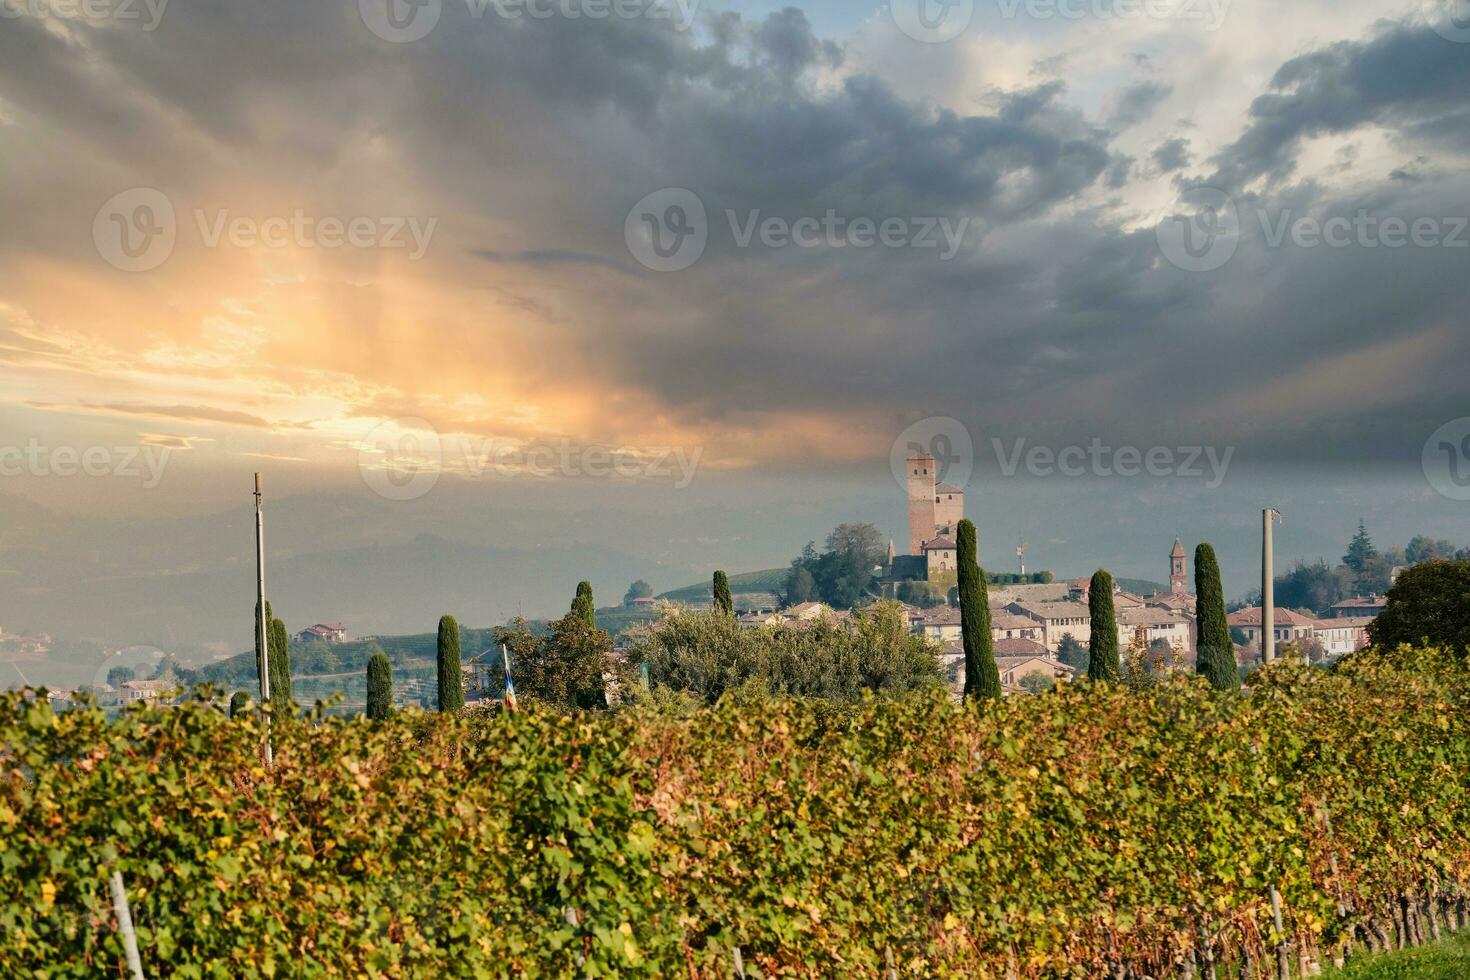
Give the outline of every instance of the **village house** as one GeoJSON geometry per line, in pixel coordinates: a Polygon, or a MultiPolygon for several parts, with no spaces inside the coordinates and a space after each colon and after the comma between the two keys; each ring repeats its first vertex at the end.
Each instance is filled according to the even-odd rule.
{"type": "Polygon", "coordinates": [[[922,633],[927,638],[941,642],[958,641],[961,636],[961,611],[957,606],[941,605],[922,610],[918,622],[918,628],[913,631],[922,633]]]}
{"type": "Polygon", "coordinates": [[[1090,637],[1090,609],[1084,604],[1068,601],[1049,602],[1012,602],[1006,607],[1009,612],[1029,618],[1042,625],[1042,642],[1050,653],[1056,653],[1064,636],[1068,635],[1085,644],[1090,637]]]}
{"type": "Polygon", "coordinates": [[[151,679],[149,680],[133,680],[123,681],[119,687],[119,704],[126,705],[136,703],[159,703],[166,693],[178,687],[177,682],[163,679],[151,679]]]}
{"type": "Polygon", "coordinates": [[[1331,617],[1336,618],[1351,618],[1366,617],[1373,618],[1383,612],[1386,607],[1386,597],[1374,594],[1367,596],[1360,596],[1344,600],[1333,605],[1330,609],[1331,617]]]}
{"type": "MultiPolygon", "coordinates": [[[[928,638],[943,643],[961,639],[961,612],[958,606],[940,605],[921,611],[915,631],[921,633],[928,638]]],[[[1041,643],[1043,630],[1042,624],[1031,618],[1002,609],[991,608],[991,636],[994,641],[1021,638],[1041,643]]]]}
{"type": "Polygon", "coordinates": [[[1364,616],[1360,617],[1340,616],[1331,618],[1320,619],[1315,622],[1313,635],[1322,645],[1327,657],[1333,658],[1358,651],[1369,645],[1367,627],[1373,621],[1373,617],[1364,616]]]}
{"type": "MultiPolygon", "coordinates": [[[[995,655],[1003,693],[1009,695],[1027,691],[1022,682],[1028,675],[1039,674],[1056,684],[1073,680],[1075,669],[1047,655],[1046,649],[1034,641],[1013,639],[1000,641],[996,644],[995,655]]],[[[942,659],[942,669],[946,680],[956,697],[962,695],[965,678],[965,667],[962,645],[956,642],[946,645],[942,659]]]]}
{"type": "Polygon", "coordinates": [[[1120,648],[1126,649],[1135,639],[1141,639],[1146,647],[1160,639],[1165,641],[1174,649],[1183,654],[1191,653],[1194,649],[1193,622],[1190,617],[1163,608],[1147,606],[1118,609],[1117,618],[1120,648]]]}
{"type": "Polygon", "coordinates": [[[810,601],[795,605],[783,611],[782,617],[786,621],[815,621],[826,615],[830,616],[833,612],[831,608],[823,603],[814,601],[810,601]]]}
{"type": "MultiPolygon", "coordinates": [[[[1278,649],[1286,643],[1300,641],[1311,636],[1316,626],[1317,620],[1289,610],[1277,608],[1273,613],[1273,631],[1275,644],[1278,649]]],[[[1260,650],[1262,634],[1262,609],[1258,606],[1240,609],[1228,615],[1227,622],[1230,627],[1239,628],[1246,636],[1249,644],[1260,650]]]]}
{"type": "Polygon", "coordinates": [[[1022,682],[1028,675],[1039,674],[1055,683],[1070,681],[1075,673],[1073,668],[1048,656],[1032,654],[1012,655],[1002,655],[998,653],[996,659],[1003,689],[1010,688],[1024,688],[1022,682]]]}
{"type": "Polygon", "coordinates": [[[954,576],[958,569],[957,556],[957,543],[948,537],[940,536],[924,542],[922,547],[925,558],[926,573],[929,581],[941,581],[947,576],[954,576]]]}

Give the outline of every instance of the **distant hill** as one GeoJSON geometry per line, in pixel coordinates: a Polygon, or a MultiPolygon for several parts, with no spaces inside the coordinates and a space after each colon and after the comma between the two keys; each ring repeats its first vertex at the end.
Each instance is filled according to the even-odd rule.
{"type": "MultiPolygon", "coordinates": [[[[789,568],[783,567],[730,575],[729,579],[732,598],[736,598],[736,605],[740,605],[739,596],[775,597],[784,591],[789,568]]],[[[710,603],[712,579],[702,581],[662,593],[659,597],[673,601],[693,604],[710,603]]]]}
{"type": "Polygon", "coordinates": [[[1136,595],[1144,596],[1154,593],[1167,592],[1169,587],[1165,584],[1142,579],[1118,578],[1114,580],[1118,587],[1136,595]]]}

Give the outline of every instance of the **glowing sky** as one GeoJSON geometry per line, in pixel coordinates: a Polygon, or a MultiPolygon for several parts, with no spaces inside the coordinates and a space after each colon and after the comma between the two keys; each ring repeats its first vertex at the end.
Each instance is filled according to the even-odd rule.
{"type": "MultiPolygon", "coordinates": [[[[428,36],[396,44],[374,33],[388,1],[98,3],[101,18],[38,0],[5,0],[0,55],[0,447],[169,447],[169,473],[158,487],[7,473],[0,492],[86,517],[219,509],[202,497],[260,467],[293,493],[361,492],[364,466],[391,465],[394,450],[364,455],[364,437],[435,432],[443,445],[624,447],[636,459],[679,446],[714,480],[879,471],[903,428],[929,416],[959,418],[976,437],[1236,447],[1243,466],[1284,461],[1346,475],[1417,474],[1422,445],[1435,427],[1465,414],[1470,250],[1459,246],[1271,243],[1271,228],[1303,218],[1429,219],[1443,238],[1470,209],[1470,34],[1441,17],[1456,4],[1254,0],[1142,3],[961,0],[965,30],[940,44],[913,40],[887,6],[825,2],[804,7],[697,5],[689,31],[674,18],[508,17],[468,0],[428,0],[439,19],[428,36]],[[966,223],[958,249],[740,242],[742,222],[823,217],[966,223]],[[707,211],[705,251],[686,269],[659,272],[638,261],[629,209],[664,187],[690,190],[707,211]],[[1228,195],[1239,215],[1239,248],[1217,269],[1180,268],[1156,230],[1202,184],[1228,195]],[[159,199],[172,211],[166,254],[127,255],[120,234],[161,219],[159,199]]],[[[464,473],[463,453],[449,453],[447,480],[464,473]]]]}

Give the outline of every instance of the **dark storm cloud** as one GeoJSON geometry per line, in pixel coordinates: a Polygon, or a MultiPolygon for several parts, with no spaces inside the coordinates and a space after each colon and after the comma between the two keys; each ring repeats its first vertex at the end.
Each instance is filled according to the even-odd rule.
{"type": "Polygon", "coordinates": [[[1191,157],[1189,150],[1189,140],[1182,138],[1173,138],[1155,148],[1151,155],[1152,160],[1162,173],[1168,173],[1181,169],[1189,164],[1191,157]]]}
{"type": "MultiPolygon", "coordinates": [[[[438,29],[421,43],[388,45],[363,28],[353,4],[175,4],[159,32],[83,31],[70,43],[25,27],[0,33],[0,94],[23,115],[21,165],[92,168],[69,150],[81,143],[134,183],[275,177],[316,193],[428,199],[482,276],[525,276],[524,310],[556,307],[555,321],[525,328],[549,359],[574,346],[599,373],[566,382],[633,386],[676,421],[729,420],[750,412],[952,414],[988,427],[1051,424],[1075,437],[1130,430],[1140,442],[1165,429],[1305,456],[1385,453],[1447,410],[1470,356],[1452,325],[1468,298],[1461,252],[1266,248],[1252,210],[1350,214],[1362,202],[1315,188],[1242,197],[1247,238],[1229,265],[1208,273],[1182,271],[1163,261],[1152,227],[1118,201],[1083,208],[1078,200],[1121,192],[1138,175],[1112,135],[1147,119],[1174,89],[1156,80],[1127,87],[1100,123],[1075,108],[1061,79],[1000,94],[986,111],[966,114],[905,98],[874,73],[843,73],[844,52],[791,7],[753,23],[728,13],[707,18],[693,35],[645,21],[472,18],[463,4],[446,2],[438,29]],[[967,219],[964,243],[949,262],[921,249],[736,247],[724,210],[744,216],[967,219]],[[689,187],[708,208],[710,241],[701,261],[682,273],[651,273],[630,260],[622,235],[631,204],[662,187],[689,187]],[[1398,343],[1425,354],[1415,382],[1404,365],[1388,380],[1348,357],[1398,343]]],[[[1470,147],[1467,49],[1420,29],[1393,26],[1368,39],[1310,51],[1282,65],[1253,107],[1244,133],[1216,159],[1224,186],[1291,174],[1303,139],[1376,124],[1448,152],[1470,147]]],[[[1372,207],[1404,214],[1447,214],[1467,198],[1464,180],[1429,178],[1416,182],[1384,176],[1372,207]]],[[[1188,141],[1175,138],[1153,149],[1151,163],[1166,174],[1189,166],[1188,141]]],[[[25,186],[0,191],[30,226],[24,202],[25,186]]]]}
{"type": "Polygon", "coordinates": [[[1326,134],[1342,134],[1372,123],[1409,137],[1464,153],[1470,146],[1470,61],[1465,44],[1451,42],[1423,24],[1384,26],[1378,35],[1366,41],[1340,42],[1295,58],[1280,67],[1270,83],[1271,91],[1256,98],[1251,107],[1251,123],[1243,135],[1216,158],[1219,170],[1209,183],[1232,190],[1263,174],[1277,181],[1292,176],[1296,166],[1294,153],[1303,139],[1326,134]]]}
{"type": "Polygon", "coordinates": [[[1153,111],[1172,91],[1172,86],[1153,81],[1147,81],[1133,85],[1123,92],[1109,120],[1110,125],[1119,128],[1126,128],[1146,119],[1153,111]]]}

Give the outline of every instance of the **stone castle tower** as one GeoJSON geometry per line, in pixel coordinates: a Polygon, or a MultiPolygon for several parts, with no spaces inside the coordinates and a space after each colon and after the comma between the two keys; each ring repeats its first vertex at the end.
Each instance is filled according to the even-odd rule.
{"type": "Polygon", "coordinates": [[[1181,595],[1189,593],[1186,553],[1178,538],[1176,538],[1170,556],[1169,590],[1171,594],[1181,595]]]}
{"type": "Polygon", "coordinates": [[[908,555],[923,555],[923,542],[939,537],[953,537],[956,533],[956,525],[964,517],[963,489],[955,485],[938,481],[936,459],[931,455],[921,450],[908,458],[906,472],[909,532],[908,555]]]}

